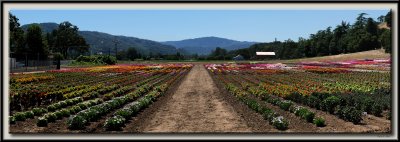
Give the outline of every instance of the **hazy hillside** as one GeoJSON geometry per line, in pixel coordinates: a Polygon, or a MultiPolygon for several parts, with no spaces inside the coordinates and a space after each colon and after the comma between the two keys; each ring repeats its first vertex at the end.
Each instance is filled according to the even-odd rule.
{"type": "MultiPolygon", "coordinates": [[[[58,24],[56,23],[31,23],[34,24],[39,24],[39,25],[41,28],[43,33],[47,33],[51,32],[58,27],[58,24]]],[[[25,31],[26,31],[29,25],[30,25],[32,24],[25,24],[27,25],[22,25],[21,28],[25,31]]]]}
{"type": "Polygon", "coordinates": [[[383,23],[378,24],[378,28],[380,29],[384,29],[382,28],[386,29],[390,29],[387,25],[387,23],[385,22],[381,22],[383,23]]]}
{"type": "Polygon", "coordinates": [[[319,57],[306,58],[287,60],[278,60],[266,61],[269,62],[273,63],[277,62],[290,63],[302,62],[321,61],[343,61],[354,60],[359,59],[357,60],[370,59],[386,59],[391,58],[391,55],[388,53],[384,53],[386,52],[382,49],[378,49],[376,50],[364,51],[360,52],[344,54],[335,55],[319,57]]]}
{"type": "Polygon", "coordinates": [[[212,52],[216,47],[220,47],[229,50],[234,50],[238,49],[247,48],[256,43],[258,42],[237,41],[223,38],[215,37],[203,37],[201,38],[187,39],[179,41],[171,41],[161,42],[165,44],[174,46],[178,48],[184,49],[190,53],[204,54],[208,54],[212,52]]]}
{"type": "MultiPolygon", "coordinates": [[[[116,38],[119,42],[118,46],[118,50],[126,49],[129,47],[134,47],[138,50],[145,54],[149,54],[151,52],[154,54],[162,53],[160,54],[176,54],[177,50],[175,47],[168,45],[162,44],[158,42],[150,40],[142,39],[134,37],[120,36],[115,36],[110,34],[94,31],[79,31],[79,34],[84,37],[86,41],[91,47],[91,52],[95,53],[99,52],[103,52],[103,54],[108,54],[110,48],[111,54],[115,54],[115,46],[112,41],[116,38]]],[[[41,23],[39,24],[44,33],[52,31],[58,27],[58,23],[41,23]]],[[[29,24],[21,26],[26,32],[26,30],[29,24]]]]}

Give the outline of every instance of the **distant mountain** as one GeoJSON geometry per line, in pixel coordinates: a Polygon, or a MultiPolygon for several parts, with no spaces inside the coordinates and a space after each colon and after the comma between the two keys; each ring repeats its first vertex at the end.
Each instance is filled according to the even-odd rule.
{"type": "Polygon", "coordinates": [[[178,48],[183,49],[192,54],[196,53],[200,55],[210,54],[216,47],[220,47],[228,50],[235,50],[245,48],[247,48],[254,44],[258,43],[257,42],[239,41],[222,38],[216,37],[203,37],[201,38],[187,39],[179,41],[169,41],[161,42],[161,43],[174,46],[178,48]]]}
{"type": "Polygon", "coordinates": [[[112,41],[116,38],[118,42],[117,46],[119,51],[120,50],[124,50],[128,48],[129,47],[135,47],[137,50],[143,52],[141,53],[149,54],[150,52],[154,55],[159,53],[164,54],[176,54],[178,50],[174,47],[169,45],[165,45],[154,41],[132,37],[122,36],[115,36],[110,34],[94,31],[80,31],[79,34],[84,37],[87,43],[91,45],[92,51],[99,52],[108,53],[109,50],[111,50],[111,53],[115,53],[115,45],[112,41]]]}
{"type": "MultiPolygon", "coordinates": [[[[151,51],[153,55],[160,53],[163,54],[176,54],[177,50],[174,46],[162,44],[158,42],[150,40],[142,39],[134,37],[120,36],[115,36],[110,34],[94,31],[79,31],[79,34],[84,37],[87,43],[91,46],[90,50],[94,53],[101,52],[107,55],[110,49],[111,54],[115,54],[115,46],[113,42],[115,38],[118,42],[117,47],[119,51],[126,49],[129,47],[134,47],[140,52],[148,55],[151,51]]],[[[39,23],[40,27],[42,28],[42,32],[45,33],[51,32],[58,27],[58,23],[39,23]]],[[[30,24],[21,26],[25,32],[30,24]]]]}
{"type": "Polygon", "coordinates": [[[58,28],[58,24],[57,23],[53,23],[47,22],[49,23],[35,23],[23,25],[20,27],[25,31],[27,31],[27,29],[30,25],[35,24],[39,24],[40,28],[41,26],[42,32],[43,33],[51,33],[54,29],[58,28]]]}

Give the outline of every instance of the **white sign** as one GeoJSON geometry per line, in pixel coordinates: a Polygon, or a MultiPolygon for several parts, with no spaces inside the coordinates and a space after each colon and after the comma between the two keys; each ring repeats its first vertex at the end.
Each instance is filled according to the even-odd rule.
{"type": "Polygon", "coordinates": [[[256,55],[275,55],[275,52],[256,52],[256,55]]]}

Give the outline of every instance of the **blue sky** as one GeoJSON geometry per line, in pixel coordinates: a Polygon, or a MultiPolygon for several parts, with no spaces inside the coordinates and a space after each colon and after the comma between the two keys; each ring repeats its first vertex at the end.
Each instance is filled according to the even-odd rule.
{"type": "Polygon", "coordinates": [[[375,19],[381,15],[385,15],[390,10],[12,10],[11,13],[17,16],[21,25],[32,23],[53,22],[59,23],[65,21],[69,21],[81,30],[96,31],[108,33],[115,35],[133,36],[140,38],[158,41],[168,41],[210,36],[222,37],[235,40],[244,41],[269,42],[277,38],[280,42],[289,38],[296,41],[299,37],[308,38],[310,34],[315,33],[319,30],[325,29],[329,26],[334,27],[344,21],[350,22],[352,25],[359,13],[368,13],[366,17],[370,17],[375,19]]]}

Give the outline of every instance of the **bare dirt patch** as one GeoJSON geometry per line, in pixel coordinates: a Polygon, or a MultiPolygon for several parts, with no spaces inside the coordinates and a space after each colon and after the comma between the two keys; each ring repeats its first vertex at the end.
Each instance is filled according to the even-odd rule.
{"type": "MultiPolygon", "coordinates": [[[[168,101],[164,105],[159,107],[154,113],[150,114],[145,122],[140,125],[137,131],[142,132],[182,132],[184,133],[191,132],[251,132],[251,128],[247,124],[245,120],[237,113],[233,107],[220,96],[220,92],[205,68],[200,65],[195,65],[174,93],[168,98],[164,98],[168,101]]],[[[128,131],[129,127],[124,131],[128,131]]]]}

